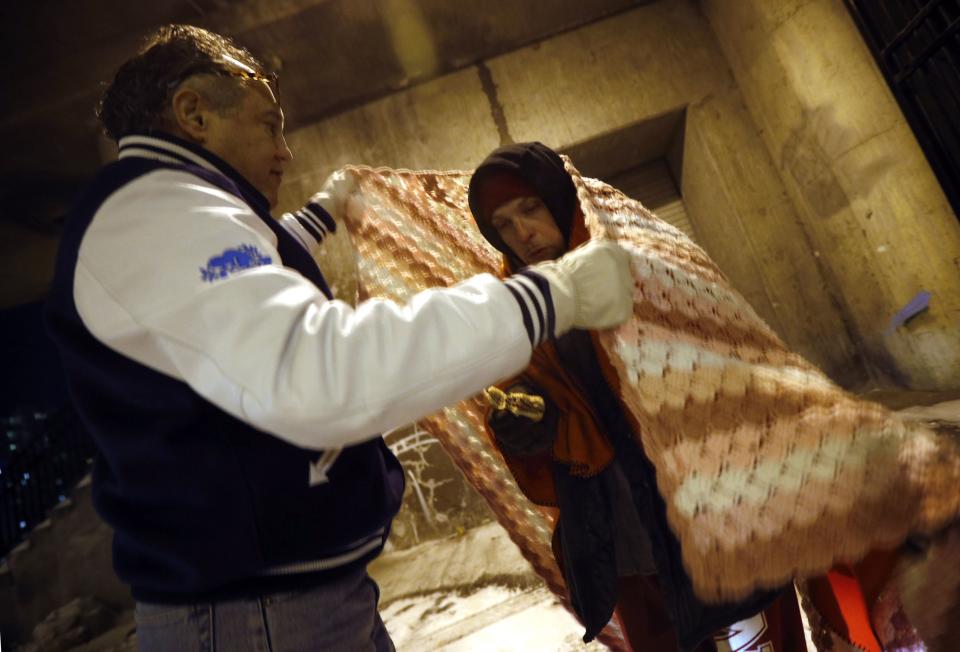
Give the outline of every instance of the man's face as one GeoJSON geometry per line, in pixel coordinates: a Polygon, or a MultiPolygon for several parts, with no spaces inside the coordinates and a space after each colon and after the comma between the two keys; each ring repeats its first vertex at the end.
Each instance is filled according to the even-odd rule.
{"type": "Polygon", "coordinates": [[[239,105],[223,114],[214,112],[208,115],[210,123],[203,146],[222,158],[239,172],[248,181],[268,199],[271,208],[277,205],[279,188],[286,165],[293,159],[284,137],[284,115],[268,86],[260,82],[246,82],[244,86],[244,96],[239,105]]]}
{"type": "Polygon", "coordinates": [[[566,246],[564,236],[556,224],[549,210],[538,196],[527,196],[513,199],[499,206],[491,215],[491,224],[497,231],[503,241],[523,263],[529,265],[557,258],[565,252],[566,246]]]}

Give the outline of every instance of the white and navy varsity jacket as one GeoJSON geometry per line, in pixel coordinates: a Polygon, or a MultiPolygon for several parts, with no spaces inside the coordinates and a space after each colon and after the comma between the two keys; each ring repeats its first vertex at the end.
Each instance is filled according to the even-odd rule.
{"type": "Polygon", "coordinates": [[[333,299],[311,252],[335,226],[320,197],[302,210],[274,221],[264,197],[222,160],[203,149],[168,135],[155,133],[121,138],[119,160],[103,168],[66,221],[46,314],[49,331],[59,347],[75,407],[98,445],[93,491],[96,508],[114,530],[115,569],[140,601],[179,603],[321,583],[342,569],[365,563],[380,551],[403,494],[403,473],[377,433],[412,421],[525,368],[534,347],[554,331],[553,305],[547,281],[529,269],[505,281],[483,274],[450,288],[421,292],[405,306],[374,299],[355,307],[333,299]]]}

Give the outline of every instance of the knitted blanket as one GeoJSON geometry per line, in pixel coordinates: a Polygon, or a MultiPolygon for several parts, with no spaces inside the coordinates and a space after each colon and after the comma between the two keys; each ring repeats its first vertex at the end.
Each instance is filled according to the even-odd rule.
{"type": "MultiPolygon", "coordinates": [[[[838,561],[855,561],[871,549],[896,547],[912,534],[932,535],[960,517],[960,449],[956,441],[844,392],[802,357],[790,351],[734,288],[700,247],[638,203],[602,182],[582,177],[567,159],[591,238],[614,238],[631,253],[636,286],[633,318],[600,338],[620,378],[623,400],[636,424],[643,449],[657,470],[657,484],[668,506],[668,521],[681,542],[683,561],[699,597],[707,601],[742,599],[756,589],[782,586],[794,578],[822,574],[838,561]]],[[[479,272],[498,272],[500,256],[476,231],[465,199],[470,172],[426,172],[348,167],[335,174],[329,187],[343,203],[342,218],[354,242],[360,294],[404,301],[421,288],[448,285],[479,272]]],[[[548,584],[562,596],[563,581],[551,557],[548,521],[521,495],[483,431],[481,403],[471,399],[426,419],[426,425],[441,442],[548,584]]],[[[946,591],[957,598],[957,586],[946,591]]]]}

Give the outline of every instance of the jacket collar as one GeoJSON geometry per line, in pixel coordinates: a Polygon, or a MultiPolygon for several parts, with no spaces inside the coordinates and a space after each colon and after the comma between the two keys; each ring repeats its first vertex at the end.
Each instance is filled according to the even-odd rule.
{"type": "Polygon", "coordinates": [[[118,143],[120,159],[134,157],[151,159],[177,165],[193,165],[223,175],[235,183],[247,199],[269,215],[270,209],[268,200],[237,171],[224,160],[206,149],[167,133],[154,131],[148,134],[142,133],[134,133],[121,137],[118,143]]]}

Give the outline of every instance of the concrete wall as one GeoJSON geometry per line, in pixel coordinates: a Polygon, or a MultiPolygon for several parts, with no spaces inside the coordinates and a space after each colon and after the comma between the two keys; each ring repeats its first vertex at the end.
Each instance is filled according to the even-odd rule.
{"type": "Polygon", "coordinates": [[[649,5],[490,60],[478,66],[418,86],[294,132],[288,138],[297,158],[281,201],[288,208],[319,186],[328,173],[345,162],[410,168],[471,169],[493,148],[506,141],[540,140],[557,149],[567,149],[608,135],[638,122],[687,108],[681,186],[691,219],[702,243],[758,311],[791,345],[845,384],[863,381],[865,375],[836,302],[823,292],[826,282],[770,156],[758,134],[707,21],[692,1],[667,0],[649,5]]]}
{"type": "Polygon", "coordinates": [[[734,2],[703,0],[702,7],[718,38],[751,115],[785,185],[829,283],[828,290],[840,306],[849,329],[875,375],[914,389],[944,390],[960,387],[960,226],[868,50],[841,0],[738,0],[734,2]],[[892,315],[922,289],[933,293],[930,310],[888,336],[883,333],[892,315]]]}

